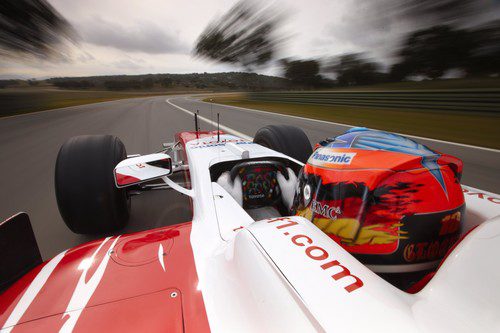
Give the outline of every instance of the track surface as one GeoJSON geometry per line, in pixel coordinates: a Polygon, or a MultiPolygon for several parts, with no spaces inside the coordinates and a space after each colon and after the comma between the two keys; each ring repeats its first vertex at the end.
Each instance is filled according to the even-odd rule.
{"type": "MultiPolygon", "coordinates": [[[[0,220],[20,211],[28,211],[43,258],[48,259],[65,249],[103,235],[87,236],[75,235],[68,230],[59,215],[54,195],[53,176],[56,157],[60,146],[71,136],[86,134],[112,134],[120,137],[125,144],[129,153],[148,153],[158,150],[162,142],[170,142],[177,131],[194,129],[192,116],[173,105],[192,111],[199,110],[200,114],[209,119],[216,119],[216,112],[220,113],[222,124],[252,137],[258,128],[268,124],[290,124],[302,127],[313,143],[326,137],[340,134],[348,128],[343,126],[273,114],[243,110],[232,107],[206,104],[192,98],[168,96],[131,99],[85,105],[14,117],[0,119],[0,171],[2,175],[0,220]]],[[[188,199],[172,191],[147,193],[133,198],[131,222],[121,233],[137,231],[190,220],[191,214],[188,209],[188,199]]],[[[464,184],[495,192],[500,191],[500,179],[497,174],[500,169],[500,152],[418,139],[438,150],[458,156],[464,160],[464,184]]],[[[212,125],[201,122],[201,129],[213,129],[212,125]]]]}

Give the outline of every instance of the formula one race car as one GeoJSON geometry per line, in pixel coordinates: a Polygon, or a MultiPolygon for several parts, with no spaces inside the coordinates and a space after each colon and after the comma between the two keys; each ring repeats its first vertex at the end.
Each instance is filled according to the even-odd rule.
{"type": "Polygon", "coordinates": [[[93,241],[63,252],[42,264],[27,214],[20,213],[0,225],[1,274],[0,315],[1,332],[34,331],[199,332],[203,331],[230,332],[393,331],[397,332],[430,331],[500,331],[500,267],[493,258],[500,252],[500,199],[497,195],[460,185],[461,161],[398,135],[359,128],[317,144],[313,150],[303,130],[289,126],[266,126],[257,132],[253,142],[217,131],[181,132],[157,154],[128,156],[120,140],[112,136],[85,136],[73,138],[62,146],[56,164],[56,196],[61,215],[70,229],[77,233],[103,233],[118,229],[126,223],[130,212],[131,195],[154,189],[175,190],[191,198],[193,217],[191,222],[93,241]]]}

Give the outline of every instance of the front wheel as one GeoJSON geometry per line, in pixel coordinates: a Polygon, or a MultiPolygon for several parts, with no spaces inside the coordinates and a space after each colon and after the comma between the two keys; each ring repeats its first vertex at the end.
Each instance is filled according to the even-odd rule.
{"type": "Polygon", "coordinates": [[[258,130],[253,141],[256,143],[282,153],[295,159],[305,164],[312,153],[312,148],[309,139],[302,129],[294,126],[286,125],[268,125],[258,130]]]}
{"type": "Polygon", "coordinates": [[[117,137],[109,135],[90,135],[73,137],[63,144],[58,154],[55,171],[55,190],[57,202],[61,216],[68,227],[74,232],[80,234],[94,234],[112,231],[123,227],[129,219],[130,211],[130,200],[126,191],[116,187],[113,174],[114,167],[127,157],[125,147],[117,137]]]}

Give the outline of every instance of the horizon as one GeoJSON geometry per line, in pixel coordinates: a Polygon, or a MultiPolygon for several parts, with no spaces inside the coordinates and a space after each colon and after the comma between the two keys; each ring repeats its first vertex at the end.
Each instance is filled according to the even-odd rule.
{"type": "MultiPolygon", "coordinates": [[[[138,3],[131,0],[123,0],[118,7],[114,0],[81,0],[77,1],[47,0],[58,13],[66,19],[76,32],[76,40],[60,48],[61,58],[49,60],[40,58],[30,59],[22,56],[6,58],[0,63],[0,78],[44,79],[55,77],[78,77],[89,76],[154,74],[163,73],[180,74],[209,72],[213,73],[243,71],[241,66],[207,60],[193,55],[193,48],[200,35],[209,25],[222,16],[236,4],[238,0],[195,0],[185,3],[169,0],[149,0],[138,3]]],[[[269,3],[255,0],[254,4],[266,12],[282,16],[283,20],[277,28],[278,37],[284,40],[272,62],[253,70],[262,75],[280,76],[279,59],[323,59],[348,53],[364,53],[366,57],[380,62],[384,69],[394,63],[398,46],[406,34],[431,24],[444,24],[457,21],[455,17],[445,19],[417,13],[405,13],[411,6],[406,2],[402,5],[390,0],[385,0],[375,7],[371,1],[340,0],[335,2],[320,0],[310,3],[293,0],[275,0],[269,3]]],[[[472,21],[469,17],[460,18],[469,25],[500,18],[499,6],[486,0],[478,0],[472,21]]]]}
{"type": "Polygon", "coordinates": [[[168,73],[166,72],[162,73],[149,73],[127,74],[111,74],[95,75],[73,76],[53,76],[41,78],[30,77],[22,78],[5,78],[0,73],[0,80],[24,80],[22,81],[32,80],[41,81],[53,79],[80,78],[105,77],[128,76],[136,76],[159,75],[180,75],[201,74],[199,75],[208,74],[221,74],[228,73],[226,74],[235,73],[239,73],[260,75],[285,79],[285,77],[277,75],[264,74],[255,72],[235,71],[223,71],[219,72],[198,72],[176,73],[168,73]]]}

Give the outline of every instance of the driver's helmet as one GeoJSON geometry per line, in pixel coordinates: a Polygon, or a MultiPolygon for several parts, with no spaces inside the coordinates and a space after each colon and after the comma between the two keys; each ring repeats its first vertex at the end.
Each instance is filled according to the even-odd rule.
{"type": "Polygon", "coordinates": [[[299,175],[292,211],[296,214],[306,217],[329,236],[375,272],[386,273],[395,273],[421,271],[435,268],[459,237],[465,210],[464,198],[460,183],[462,163],[458,158],[436,152],[423,145],[399,135],[362,128],[354,128],[342,135],[319,143],[299,175]]]}

